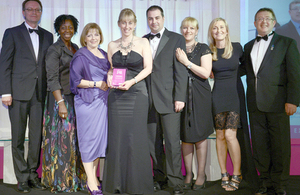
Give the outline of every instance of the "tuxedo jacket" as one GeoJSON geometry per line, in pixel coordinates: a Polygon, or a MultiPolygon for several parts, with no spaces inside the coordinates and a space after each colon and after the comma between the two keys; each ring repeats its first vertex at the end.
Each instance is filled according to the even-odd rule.
{"type": "MultiPolygon", "coordinates": [[[[186,98],[188,77],[188,73],[186,67],[179,62],[176,57],[176,49],[181,48],[185,51],[185,40],[183,36],[165,29],[157,49],[155,56],[153,60],[153,67],[152,72],[146,79],[148,90],[150,94],[150,105],[154,105],[158,113],[163,114],[171,113],[175,113],[174,106],[174,101],[179,101],[186,102],[186,98]]],[[[149,39],[150,32],[149,34],[145,35],[145,38],[149,39]]]]}
{"type": "Polygon", "coordinates": [[[24,22],[20,25],[12,28],[6,29],[3,38],[2,43],[2,47],[0,57],[0,94],[11,94],[13,99],[22,101],[23,100],[30,100],[37,86],[38,88],[38,101],[44,101],[45,96],[47,87],[46,82],[45,57],[48,48],[53,42],[53,36],[51,33],[40,27],[39,27],[39,48],[38,57],[37,61],[36,58],[30,36],[24,22]]]}
{"type": "Polygon", "coordinates": [[[293,39],[297,42],[297,46],[299,53],[300,51],[300,37],[293,23],[291,21],[286,24],[277,28],[276,28],[275,32],[279,34],[280,35],[281,35],[292,38],[293,39]]]}
{"type": "Polygon", "coordinates": [[[297,49],[296,41],[290,38],[279,35],[275,33],[270,43],[256,77],[254,73],[250,54],[252,49],[255,39],[247,43],[244,48],[244,60],[241,67],[245,72],[247,76],[247,104],[249,112],[253,112],[257,109],[263,112],[285,112],[285,103],[290,103],[295,105],[299,105],[300,95],[300,60],[299,53],[297,49]]]}

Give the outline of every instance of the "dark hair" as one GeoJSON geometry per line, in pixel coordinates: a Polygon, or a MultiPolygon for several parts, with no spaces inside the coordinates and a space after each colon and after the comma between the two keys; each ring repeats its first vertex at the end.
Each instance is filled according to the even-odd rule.
{"type": "Polygon", "coordinates": [[[41,8],[42,11],[43,9],[42,4],[40,0],[24,0],[24,2],[22,4],[22,10],[25,11],[25,7],[26,3],[30,1],[34,1],[38,3],[39,3],[39,4],[41,8]]]}
{"type": "Polygon", "coordinates": [[[292,1],[289,5],[289,10],[291,10],[292,5],[295,4],[300,4],[300,0],[296,0],[292,1]]]}
{"type": "Polygon", "coordinates": [[[148,13],[149,11],[160,10],[162,18],[163,16],[164,18],[164,13],[163,9],[159,6],[158,5],[154,5],[150,7],[149,7],[146,12],[146,16],[148,17],[148,13]]]}
{"type": "Polygon", "coordinates": [[[55,33],[56,31],[57,35],[59,35],[58,31],[59,31],[61,25],[65,23],[66,20],[71,20],[73,24],[74,28],[74,34],[76,34],[77,33],[78,25],[79,22],[78,21],[73,15],[69,15],[63,14],[59,16],[55,19],[54,25],[55,33]]]}
{"type": "Polygon", "coordinates": [[[274,11],[270,8],[265,8],[267,7],[263,8],[262,8],[257,11],[254,18],[254,21],[256,21],[256,17],[259,12],[261,12],[266,11],[271,13],[274,20],[277,21],[276,18],[274,11]]]}

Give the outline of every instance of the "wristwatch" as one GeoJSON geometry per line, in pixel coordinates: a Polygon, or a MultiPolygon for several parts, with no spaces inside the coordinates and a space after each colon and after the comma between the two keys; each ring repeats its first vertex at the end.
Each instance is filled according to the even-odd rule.
{"type": "Polygon", "coordinates": [[[189,70],[192,66],[192,63],[190,63],[187,67],[189,70]]]}

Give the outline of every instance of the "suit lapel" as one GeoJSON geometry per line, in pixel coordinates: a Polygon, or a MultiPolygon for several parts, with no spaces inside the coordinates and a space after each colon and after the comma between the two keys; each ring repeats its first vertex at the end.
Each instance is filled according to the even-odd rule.
{"type": "Polygon", "coordinates": [[[257,74],[263,69],[266,64],[269,64],[266,62],[272,58],[272,54],[274,47],[275,49],[275,44],[277,41],[278,37],[276,33],[274,33],[273,37],[269,45],[264,57],[262,62],[260,66],[257,74]]]}
{"type": "Polygon", "coordinates": [[[42,58],[43,45],[44,35],[43,31],[40,29],[40,27],[38,27],[39,29],[39,49],[37,62],[39,62],[42,58]]]}
{"type": "Polygon", "coordinates": [[[292,30],[288,32],[292,34],[291,35],[290,37],[295,39],[295,38],[299,37],[299,35],[296,28],[292,22],[290,21],[288,24],[288,28],[292,30]]]}
{"type": "Polygon", "coordinates": [[[156,58],[165,46],[169,39],[169,36],[168,38],[169,33],[167,29],[166,28],[162,36],[157,49],[154,59],[156,58]]]}
{"type": "Polygon", "coordinates": [[[36,58],[32,43],[30,36],[26,27],[24,23],[21,25],[21,29],[20,29],[28,46],[32,55],[35,60],[36,60],[36,58]]]}

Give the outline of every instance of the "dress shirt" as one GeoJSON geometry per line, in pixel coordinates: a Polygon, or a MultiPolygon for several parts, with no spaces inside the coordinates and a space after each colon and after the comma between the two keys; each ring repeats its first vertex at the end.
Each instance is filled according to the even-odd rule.
{"type": "MultiPolygon", "coordinates": [[[[150,41],[150,45],[152,53],[152,55],[153,59],[154,59],[159,43],[163,35],[165,28],[164,28],[159,32],[157,32],[161,34],[160,38],[156,37],[155,37],[151,40],[150,41]]],[[[151,32],[151,34],[155,34],[153,33],[151,32]]]]}
{"type": "MultiPolygon", "coordinates": [[[[258,43],[256,39],[255,41],[252,50],[250,55],[251,55],[252,64],[255,76],[256,76],[262,62],[269,45],[272,39],[274,34],[273,34],[269,36],[267,41],[266,41],[263,39],[261,39],[258,43]]],[[[260,36],[259,34],[258,36],[260,36]]]]}
{"type": "Polygon", "coordinates": [[[295,27],[299,35],[300,35],[300,24],[292,20],[291,21],[295,27]]]}
{"type": "MultiPolygon", "coordinates": [[[[36,58],[36,62],[38,59],[39,43],[39,35],[35,32],[30,33],[28,29],[28,32],[30,36],[34,50],[36,58]]],[[[25,27],[26,25],[27,29],[31,28],[32,29],[32,27],[30,27],[25,21],[25,27]]],[[[38,30],[38,26],[35,28],[34,29],[38,30]]]]}

